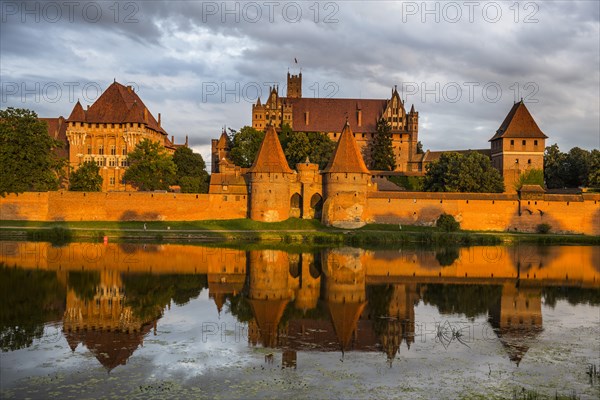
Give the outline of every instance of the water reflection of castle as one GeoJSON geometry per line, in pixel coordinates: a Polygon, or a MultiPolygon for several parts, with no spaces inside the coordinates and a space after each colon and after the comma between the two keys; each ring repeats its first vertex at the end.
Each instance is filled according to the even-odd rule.
{"type": "MultiPolygon", "coordinates": [[[[314,253],[292,254],[276,250],[257,250],[197,259],[206,264],[206,285],[219,313],[228,310],[240,320],[248,323],[248,340],[251,344],[283,349],[283,365],[296,365],[296,351],[383,351],[391,363],[404,345],[409,349],[418,334],[418,324],[415,320],[415,307],[420,301],[437,306],[442,314],[488,315],[491,326],[505,348],[510,359],[518,365],[542,328],[541,289],[544,283],[538,279],[538,285],[522,284],[520,274],[529,276],[532,267],[517,270],[516,279],[487,280],[452,277],[447,284],[435,270],[409,277],[380,276],[373,278],[367,270],[382,267],[372,258],[366,257],[364,249],[343,248],[314,253]]],[[[141,316],[127,302],[127,290],[122,281],[120,272],[103,271],[93,293],[84,298],[72,289],[68,290],[64,324],[65,337],[73,350],[82,342],[108,370],[125,363],[156,324],[167,304],[163,301],[141,316]]],[[[191,275],[181,275],[183,280],[191,275]]]]}
{"type": "MultiPolygon", "coordinates": [[[[577,291],[569,301],[580,302],[579,294],[598,302],[600,281],[600,248],[581,246],[543,247],[526,245],[511,247],[483,246],[445,250],[427,249],[409,249],[365,250],[345,248],[298,254],[274,250],[246,250],[182,245],[147,246],[110,244],[104,245],[73,243],[57,249],[46,243],[3,242],[0,264],[3,280],[21,269],[43,272],[45,281],[53,276],[49,271],[56,271],[54,284],[38,289],[61,287],[60,293],[46,296],[66,302],[63,320],[65,337],[72,349],[83,343],[108,370],[124,363],[141,344],[171,301],[182,304],[197,296],[205,287],[220,313],[228,312],[247,325],[249,344],[281,348],[287,365],[293,365],[296,351],[383,351],[391,361],[402,348],[407,348],[419,339],[422,318],[415,314],[415,305],[421,302],[434,306],[443,314],[486,317],[513,363],[520,363],[542,328],[541,299],[565,298],[563,288],[577,291]]],[[[24,338],[14,346],[29,346],[32,338],[24,338]]],[[[31,296],[32,307],[46,307],[31,296]]]]}

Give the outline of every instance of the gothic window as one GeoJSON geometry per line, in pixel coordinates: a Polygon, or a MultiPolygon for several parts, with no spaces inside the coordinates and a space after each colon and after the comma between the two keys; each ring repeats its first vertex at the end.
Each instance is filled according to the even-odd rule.
{"type": "Polygon", "coordinates": [[[100,155],[104,155],[104,149],[103,145],[99,145],[98,148],[98,154],[100,155]]]}
{"type": "Polygon", "coordinates": [[[111,145],[110,151],[110,155],[116,155],[116,147],[115,145],[111,145]]]}
{"type": "Polygon", "coordinates": [[[122,155],[127,155],[127,150],[126,146],[122,146],[122,155]]]}
{"type": "Polygon", "coordinates": [[[92,147],[93,146],[89,145],[87,147],[87,154],[92,154],[92,147]]]}
{"type": "Polygon", "coordinates": [[[115,183],[115,179],[114,177],[110,177],[109,180],[110,185],[114,185],[115,183]]]}

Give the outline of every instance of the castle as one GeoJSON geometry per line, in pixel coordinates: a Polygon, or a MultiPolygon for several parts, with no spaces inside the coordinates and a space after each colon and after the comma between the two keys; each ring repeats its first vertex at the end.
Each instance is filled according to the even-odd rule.
{"type": "Polygon", "coordinates": [[[124,172],[128,165],[127,154],[140,142],[145,139],[160,143],[171,154],[180,146],[187,146],[187,136],[185,144],[180,145],[174,144],[174,138],[169,139],[167,132],[161,127],[161,113],[157,119],[151,114],[132,86],[126,86],[114,81],[93,104],[85,109],[78,100],[68,118],[41,118],[48,123],[49,135],[63,142],[62,156],[68,159],[69,166],[76,170],[83,162],[94,161],[100,168],[100,174],[103,179],[102,191],[111,191],[134,190],[123,181],[124,172]]]}
{"type": "Polygon", "coordinates": [[[392,90],[390,99],[353,99],[331,98],[302,98],[302,73],[291,75],[288,71],[286,97],[279,97],[279,88],[275,86],[271,88],[267,101],[263,105],[260,96],[252,108],[252,127],[259,130],[264,130],[269,126],[273,126],[277,129],[286,124],[295,131],[325,133],[332,140],[337,141],[341,136],[340,128],[345,117],[354,134],[361,153],[369,157],[369,144],[376,132],[377,121],[382,118],[388,123],[391,129],[394,153],[396,157],[397,171],[422,171],[422,154],[417,153],[419,113],[415,111],[414,104],[407,113],[396,87],[392,90]]]}
{"type": "MultiPolygon", "coordinates": [[[[381,176],[383,172],[369,170],[365,161],[369,142],[374,137],[377,119],[384,118],[392,128],[394,149],[398,166],[396,173],[412,173],[423,174],[425,164],[439,158],[445,152],[428,152],[417,155],[416,148],[418,133],[418,114],[413,107],[407,114],[396,88],[389,100],[325,99],[302,99],[301,74],[296,76],[288,74],[287,97],[279,97],[277,87],[272,88],[267,102],[263,105],[259,99],[253,107],[253,128],[265,130],[265,136],[252,166],[248,170],[235,165],[229,159],[228,139],[224,131],[219,139],[212,142],[212,170],[209,194],[226,194],[249,195],[249,218],[266,222],[282,221],[290,217],[307,218],[320,218],[325,224],[349,227],[357,227],[364,224],[368,197],[378,192],[378,185],[374,178],[381,176]],[[281,127],[288,123],[294,130],[327,133],[337,144],[329,164],[321,171],[311,160],[297,164],[295,171],[290,168],[283,152],[276,129],[281,127]],[[334,129],[336,119],[341,129],[334,129]]],[[[530,168],[542,169],[546,135],[540,130],[524,103],[516,102],[491,140],[491,151],[484,152],[491,157],[492,165],[501,172],[508,192],[515,192],[514,185],[520,174],[530,168]]]]}

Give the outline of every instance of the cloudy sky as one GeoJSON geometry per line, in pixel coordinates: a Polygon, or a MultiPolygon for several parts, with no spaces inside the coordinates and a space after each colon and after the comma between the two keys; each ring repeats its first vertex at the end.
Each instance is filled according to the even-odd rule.
{"type": "Polygon", "coordinates": [[[409,108],[412,103],[420,114],[420,137],[426,150],[484,148],[514,102],[522,97],[543,131],[565,151],[574,146],[600,148],[600,1],[477,1],[471,2],[351,1],[259,1],[255,2],[167,1],[122,2],[106,1],[1,1],[0,32],[1,109],[11,106],[33,109],[41,116],[68,116],[78,98],[86,107],[114,80],[134,86],[153,114],[162,113],[163,127],[180,142],[187,133],[193,147],[207,158],[211,138],[218,137],[223,125],[236,129],[251,124],[251,104],[275,82],[284,92],[286,72],[303,72],[303,95],[309,97],[389,98],[392,86],[397,85],[409,108]]]}

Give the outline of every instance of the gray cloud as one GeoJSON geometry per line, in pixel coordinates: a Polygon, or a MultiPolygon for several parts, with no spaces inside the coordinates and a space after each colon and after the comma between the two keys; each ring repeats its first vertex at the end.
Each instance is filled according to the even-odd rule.
{"type": "MultiPolygon", "coordinates": [[[[243,87],[261,86],[264,99],[269,82],[279,82],[283,90],[287,68],[296,73],[302,67],[305,96],[326,95],[325,84],[332,82],[338,87],[336,97],[387,98],[393,85],[417,84],[418,93],[403,92],[409,106],[414,103],[421,116],[420,138],[427,149],[484,148],[514,102],[523,96],[542,130],[565,150],[573,146],[600,147],[599,93],[600,89],[600,3],[588,1],[520,2],[517,23],[510,2],[480,2],[471,23],[465,7],[460,22],[449,23],[449,14],[440,13],[440,21],[421,13],[422,2],[319,2],[318,24],[315,20],[314,2],[282,3],[276,7],[272,24],[261,1],[262,18],[253,24],[250,2],[227,3],[228,10],[239,10],[237,23],[235,13],[223,15],[222,2],[183,1],[120,3],[117,17],[110,7],[114,2],[79,2],[79,8],[100,6],[103,18],[94,23],[77,11],[72,22],[64,17],[50,23],[51,15],[40,15],[40,23],[29,14],[23,24],[21,14],[3,6],[0,25],[1,107],[14,106],[33,108],[42,116],[69,115],[75,100],[65,95],[52,102],[34,99],[33,95],[10,94],[6,82],[43,87],[49,83],[79,82],[81,87],[93,81],[105,89],[115,77],[120,83],[135,82],[142,97],[154,114],[161,112],[165,128],[179,140],[189,133],[191,144],[205,148],[224,125],[238,128],[251,122],[250,110],[255,91],[243,93],[243,87]],[[485,20],[481,11],[489,3],[500,6],[503,16],[495,24],[485,20]],[[481,91],[487,83],[499,86],[503,94],[492,102],[481,91]],[[282,11],[288,3],[290,13],[298,3],[302,9],[302,18],[295,24],[282,11]],[[455,102],[443,91],[457,85],[463,89],[459,100],[455,102]],[[439,100],[432,93],[424,96],[422,90],[439,87],[439,100]],[[337,22],[323,23],[325,16],[334,11],[337,22]],[[477,83],[473,98],[469,100],[468,83],[477,83]],[[207,87],[217,84],[218,92],[207,96],[207,87]],[[411,5],[419,9],[415,15],[404,13],[411,5]],[[523,23],[528,14],[538,22],[523,23]],[[222,90],[237,90],[237,94],[224,94],[222,90]]],[[[7,2],[31,9],[44,2],[7,2]]],[[[426,7],[444,10],[447,2],[428,2],[426,7]]]]}

